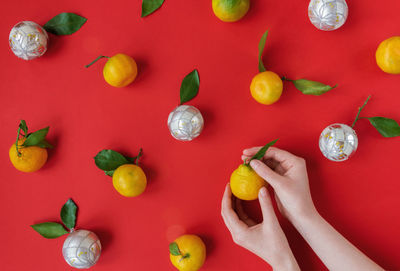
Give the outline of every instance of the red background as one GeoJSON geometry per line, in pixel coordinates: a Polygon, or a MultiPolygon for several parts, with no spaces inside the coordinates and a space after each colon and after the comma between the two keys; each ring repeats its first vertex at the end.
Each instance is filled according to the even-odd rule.
{"type": "MultiPolygon", "coordinates": [[[[308,1],[279,0],[271,1],[252,0],[250,12],[239,23],[223,23],[214,16],[210,1],[166,0],[162,8],[146,18],[140,18],[141,1],[24,0],[2,3],[0,56],[2,60],[0,86],[0,166],[0,203],[2,215],[0,226],[1,270],[71,270],[62,258],[61,249],[64,238],[45,240],[30,228],[31,224],[48,221],[59,221],[59,209],[70,196],[79,205],[78,226],[98,233],[104,248],[101,258],[93,270],[174,270],[169,261],[168,243],[182,232],[199,234],[205,241],[209,253],[203,270],[266,270],[267,263],[234,244],[220,217],[220,200],[231,173],[238,165],[243,148],[262,144],[279,137],[277,146],[307,159],[312,194],[318,209],[336,228],[382,266],[391,270],[400,269],[400,260],[398,256],[400,235],[398,166],[399,138],[385,139],[365,120],[360,120],[356,127],[359,137],[359,150],[350,160],[342,163],[331,162],[324,158],[318,148],[319,133],[328,125],[336,122],[351,123],[359,107],[370,93],[372,97],[362,116],[384,116],[400,120],[398,100],[400,77],[386,74],[378,69],[374,56],[378,43],[387,38],[399,34],[398,21],[399,0],[386,0],[384,5],[372,0],[349,1],[349,19],[343,27],[333,32],[319,31],[310,23],[307,14],[308,1]],[[77,13],[88,18],[88,22],[75,35],[63,37],[51,36],[48,52],[42,58],[26,62],[15,57],[9,49],[7,40],[10,29],[19,21],[32,20],[42,25],[56,14],[64,11],[77,13]],[[266,29],[270,29],[264,58],[267,68],[291,78],[306,78],[340,86],[321,97],[303,95],[290,84],[285,83],[284,92],[279,102],[271,106],[260,105],[250,97],[249,83],[257,71],[257,47],[259,39],[266,29]],[[129,155],[135,155],[141,146],[144,150],[142,165],[149,181],[146,192],[138,198],[124,198],[113,189],[111,179],[96,168],[93,158],[100,149],[111,148],[129,155]],[[205,128],[200,137],[191,142],[178,142],[170,136],[166,123],[169,112],[178,104],[181,79],[194,68],[199,70],[201,83],[199,95],[189,103],[199,108],[205,119],[205,128]],[[39,172],[28,174],[19,172],[9,163],[8,150],[15,139],[19,119],[25,119],[31,132],[50,125],[48,140],[57,146],[50,154],[47,164],[39,172]],[[102,76],[103,60],[86,70],[83,66],[101,54],[112,56],[120,51],[137,59],[139,75],[133,84],[121,90],[106,84],[102,76]]],[[[299,263],[304,270],[321,270],[323,265],[293,228],[282,218],[282,224],[299,263]]],[[[250,208],[259,216],[255,201],[250,208]]]]}

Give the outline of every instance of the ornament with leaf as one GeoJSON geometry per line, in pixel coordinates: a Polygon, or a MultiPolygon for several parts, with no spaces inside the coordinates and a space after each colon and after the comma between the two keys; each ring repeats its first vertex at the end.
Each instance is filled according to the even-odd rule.
{"type": "Polygon", "coordinates": [[[199,74],[196,68],[183,78],[180,88],[180,102],[178,106],[171,112],[168,117],[168,127],[172,136],[177,140],[186,141],[190,141],[199,136],[203,129],[204,124],[204,120],[201,114],[200,110],[193,106],[189,105],[182,105],[190,101],[197,96],[199,89],[200,83],[199,74]]]}
{"type": "Polygon", "coordinates": [[[62,223],[54,222],[47,222],[31,225],[34,230],[44,237],[48,239],[52,239],[57,238],[63,235],[73,232],[75,228],[77,215],[77,206],[72,199],[69,199],[63,206],[61,209],[60,215],[62,223]]]}

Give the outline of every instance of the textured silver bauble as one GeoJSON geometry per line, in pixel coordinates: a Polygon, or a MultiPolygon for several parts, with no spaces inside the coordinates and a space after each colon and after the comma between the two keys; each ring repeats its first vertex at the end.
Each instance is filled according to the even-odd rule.
{"type": "Polygon", "coordinates": [[[344,161],[348,159],[357,149],[358,145],[358,139],[356,134],[354,130],[349,126],[344,124],[340,124],[336,123],[329,126],[324,129],[321,134],[319,140],[319,146],[321,151],[325,157],[332,161],[344,161]]]}
{"type": "Polygon", "coordinates": [[[69,265],[75,268],[82,269],[86,269],[92,267],[98,260],[100,256],[101,252],[101,244],[99,239],[95,233],[85,230],[76,230],[71,233],[64,242],[62,251],[64,258],[69,265]]]}
{"type": "Polygon", "coordinates": [[[189,141],[199,136],[203,128],[204,122],[203,118],[199,110],[193,106],[185,105],[181,105],[176,108],[169,114],[168,121],[168,127],[170,131],[172,136],[177,139],[183,141],[189,141]]]}
{"type": "Polygon", "coordinates": [[[337,29],[343,25],[347,19],[348,13],[348,8],[347,4],[345,0],[311,0],[308,9],[308,13],[310,20],[315,27],[321,30],[328,31],[337,29]]]}
{"type": "Polygon", "coordinates": [[[48,39],[48,35],[46,31],[39,25],[33,22],[29,21],[22,21],[15,25],[11,30],[9,36],[9,44],[12,51],[16,56],[25,60],[31,60],[41,56],[46,52],[47,48],[48,39]]]}

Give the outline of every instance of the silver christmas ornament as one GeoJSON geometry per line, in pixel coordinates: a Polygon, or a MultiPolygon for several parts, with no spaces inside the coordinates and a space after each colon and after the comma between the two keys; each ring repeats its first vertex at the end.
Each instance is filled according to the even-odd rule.
{"type": "Polygon", "coordinates": [[[92,267],[98,260],[100,256],[101,252],[101,244],[99,239],[95,233],[85,230],[76,230],[71,233],[64,242],[62,251],[64,258],[69,265],[75,268],[82,269],[86,269],[92,267]]]}
{"type": "Polygon", "coordinates": [[[312,24],[317,28],[325,31],[329,31],[337,29],[342,26],[345,22],[347,18],[348,14],[348,8],[347,4],[345,0],[311,0],[309,4],[308,11],[309,18],[312,24]]]}
{"type": "Polygon", "coordinates": [[[47,48],[48,39],[48,35],[46,31],[39,25],[33,22],[29,21],[22,21],[15,25],[11,30],[9,36],[9,44],[12,51],[16,56],[25,60],[31,60],[41,56],[46,52],[47,48]]]}
{"type": "Polygon", "coordinates": [[[329,126],[324,129],[321,134],[319,140],[319,146],[321,151],[325,157],[332,161],[344,161],[348,159],[357,149],[358,145],[358,139],[356,134],[354,130],[349,126],[344,124],[340,124],[336,123],[329,126]]]}
{"type": "Polygon", "coordinates": [[[168,121],[168,127],[170,131],[172,136],[178,140],[185,141],[190,141],[199,136],[203,128],[204,122],[203,118],[199,110],[193,106],[185,105],[181,105],[176,108],[169,114],[168,121]]]}

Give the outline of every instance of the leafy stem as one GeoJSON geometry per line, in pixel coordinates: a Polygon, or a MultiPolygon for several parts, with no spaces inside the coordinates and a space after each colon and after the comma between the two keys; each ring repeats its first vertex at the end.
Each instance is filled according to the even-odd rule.
{"type": "Polygon", "coordinates": [[[280,79],[282,79],[282,81],[288,81],[292,82],[295,81],[284,76],[280,79]]]}
{"type": "Polygon", "coordinates": [[[92,65],[99,60],[103,58],[108,58],[108,59],[111,57],[101,55],[97,57],[97,58],[87,65],[84,67],[88,68],[92,65]]]}
{"type": "Polygon", "coordinates": [[[21,156],[21,152],[20,154],[18,147],[18,143],[20,135],[21,127],[18,127],[17,135],[16,144],[15,142],[17,154],[19,156],[21,156]]]}
{"type": "Polygon", "coordinates": [[[139,160],[143,153],[142,148],[140,148],[138,155],[137,155],[135,160],[135,164],[138,165],[139,160]]]}
{"type": "Polygon", "coordinates": [[[371,97],[371,96],[372,95],[368,96],[366,100],[362,106],[358,108],[358,112],[354,121],[352,125],[351,126],[353,129],[356,123],[360,118],[359,116],[361,112],[368,102],[371,97]]]}
{"type": "Polygon", "coordinates": [[[183,259],[191,257],[189,253],[182,254],[182,253],[179,248],[177,243],[175,242],[173,242],[169,244],[169,250],[172,255],[177,256],[181,256],[181,259],[180,257],[179,261],[180,263],[183,259]]]}

